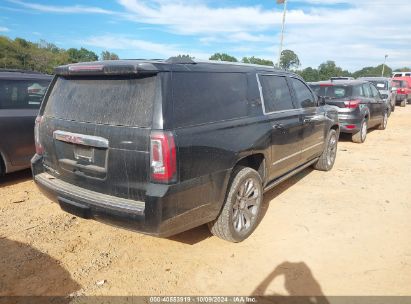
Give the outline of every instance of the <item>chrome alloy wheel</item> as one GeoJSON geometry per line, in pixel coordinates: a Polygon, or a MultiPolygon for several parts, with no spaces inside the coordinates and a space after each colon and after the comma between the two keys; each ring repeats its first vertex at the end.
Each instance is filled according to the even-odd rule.
{"type": "Polygon", "coordinates": [[[365,121],[363,121],[361,129],[361,136],[362,142],[364,142],[366,138],[367,134],[367,122],[365,121]]]}
{"type": "Polygon", "coordinates": [[[332,135],[330,138],[328,147],[327,156],[327,162],[328,166],[332,166],[335,160],[337,151],[337,143],[338,141],[336,135],[332,135]]]}
{"type": "Polygon", "coordinates": [[[385,129],[387,125],[388,120],[388,116],[387,112],[385,112],[383,118],[383,128],[385,129]]]}
{"type": "Polygon", "coordinates": [[[233,210],[232,223],[235,230],[240,233],[246,233],[254,224],[257,219],[258,212],[260,207],[261,199],[262,194],[257,186],[258,182],[255,178],[247,178],[241,185],[238,189],[236,196],[236,200],[233,206],[233,210]]]}

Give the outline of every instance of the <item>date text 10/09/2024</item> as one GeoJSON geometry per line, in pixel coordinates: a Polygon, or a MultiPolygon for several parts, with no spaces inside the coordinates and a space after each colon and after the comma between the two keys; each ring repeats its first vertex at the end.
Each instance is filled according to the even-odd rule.
{"type": "Polygon", "coordinates": [[[192,297],[188,296],[170,296],[172,297],[164,296],[160,296],[156,297],[149,297],[149,302],[152,303],[256,303],[257,299],[253,297],[237,296],[196,296],[192,297]]]}

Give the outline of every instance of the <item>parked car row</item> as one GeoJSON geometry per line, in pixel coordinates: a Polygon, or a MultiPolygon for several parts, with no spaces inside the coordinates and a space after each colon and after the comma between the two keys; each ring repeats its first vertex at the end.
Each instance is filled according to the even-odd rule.
{"type": "Polygon", "coordinates": [[[368,129],[376,127],[381,130],[386,129],[388,118],[394,110],[397,104],[402,107],[411,102],[411,77],[405,73],[395,73],[392,79],[384,77],[361,77],[357,79],[350,77],[331,77],[330,81],[313,82],[309,84],[313,91],[319,96],[325,99],[326,103],[337,107],[341,132],[351,134],[353,142],[359,143],[363,143],[366,138],[368,129]]]}
{"type": "Polygon", "coordinates": [[[368,129],[376,127],[382,130],[386,128],[387,124],[390,107],[382,98],[378,90],[371,82],[364,80],[347,80],[343,81],[327,81],[316,83],[310,83],[310,86],[316,94],[325,98],[327,104],[335,106],[338,110],[338,115],[341,132],[352,134],[352,141],[356,143],[363,143],[366,139],[368,129]]]}
{"type": "MultiPolygon", "coordinates": [[[[15,104],[20,99],[33,106],[33,112],[28,113],[12,127],[10,121],[5,129],[7,141],[1,141],[2,155],[9,143],[23,138],[11,133],[26,119],[25,133],[33,134],[33,113],[38,111],[34,128],[35,154],[31,161],[33,177],[40,190],[64,210],[81,217],[95,219],[156,236],[167,237],[206,223],[213,234],[227,241],[239,242],[247,238],[257,226],[262,216],[263,193],[304,169],[311,166],[318,170],[329,171],[334,166],[340,132],[351,133],[354,142],[365,142],[368,128],[386,129],[389,114],[394,108],[389,85],[383,79],[335,80],[308,84],[296,74],[265,66],[171,58],[167,60],[121,60],[74,64],[57,67],[52,82],[50,76],[35,74],[23,74],[32,78],[19,86],[24,97],[15,97],[8,84],[4,86],[5,98],[0,104],[15,104]],[[30,104],[35,96],[44,94],[43,103],[30,104]]],[[[4,153],[5,171],[10,172],[12,160],[4,153]]],[[[27,150],[32,149],[33,139],[28,135],[27,150]]]]}

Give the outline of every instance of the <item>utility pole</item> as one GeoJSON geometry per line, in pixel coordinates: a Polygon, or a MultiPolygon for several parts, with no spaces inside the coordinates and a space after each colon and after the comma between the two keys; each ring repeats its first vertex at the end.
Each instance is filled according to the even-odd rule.
{"type": "Polygon", "coordinates": [[[382,77],[384,77],[385,66],[388,55],[386,53],[385,57],[382,69],[382,77]]]}
{"type": "Polygon", "coordinates": [[[282,25],[281,34],[279,52],[278,57],[278,61],[277,65],[279,69],[280,66],[280,62],[283,45],[284,32],[285,26],[285,22],[287,6],[287,1],[289,0],[277,0],[277,4],[284,4],[283,16],[282,21],[282,25]]]}

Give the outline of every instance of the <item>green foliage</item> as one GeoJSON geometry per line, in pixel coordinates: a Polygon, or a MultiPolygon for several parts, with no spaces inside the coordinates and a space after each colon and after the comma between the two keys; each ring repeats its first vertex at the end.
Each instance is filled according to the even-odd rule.
{"type": "Polygon", "coordinates": [[[244,63],[255,64],[260,65],[273,66],[273,62],[269,60],[258,58],[253,56],[251,57],[243,57],[242,62],[244,63]]]}
{"type": "Polygon", "coordinates": [[[395,69],[394,72],[411,72],[411,68],[405,67],[397,69],[395,69]]]}
{"type": "Polygon", "coordinates": [[[103,60],[119,60],[119,56],[117,54],[109,52],[110,51],[103,51],[101,54],[100,59],[103,60]]]}
{"type": "MultiPolygon", "coordinates": [[[[353,73],[353,77],[358,78],[358,77],[377,76],[381,76],[383,66],[382,64],[376,67],[364,67],[364,68],[353,73]]],[[[384,72],[384,76],[386,77],[390,77],[392,74],[392,69],[386,65],[385,64],[384,72]]]]}
{"type": "Polygon", "coordinates": [[[232,62],[238,62],[238,60],[236,58],[225,53],[216,53],[210,57],[209,60],[223,61],[232,62]]]}
{"type": "Polygon", "coordinates": [[[0,68],[33,70],[45,73],[52,73],[55,67],[60,65],[77,62],[88,61],[94,61],[98,59],[97,55],[95,53],[84,48],[78,49],[72,48],[68,50],[62,49],[51,43],[41,40],[37,43],[30,42],[21,38],[15,38],[14,40],[4,36],[0,36],[0,68]]]}
{"type": "Polygon", "coordinates": [[[319,77],[320,80],[327,80],[331,78],[331,77],[346,76],[351,76],[350,72],[344,70],[343,71],[341,67],[338,67],[334,61],[329,60],[319,65],[318,69],[319,77]]]}
{"type": "Polygon", "coordinates": [[[287,70],[289,70],[293,68],[297,69],[300,65],[300,61],[297,55],[294,51],[290,50],[284,50],[281,52],[280,63],[280,68],[287,70]]]}
{"type": "Polygon", "coordinates": [[[298,73],[305,81],[310,82],[315,82],[320,80],[320,78],[318,70],[310,67],[304,69],[303,70],[298,72],[298,73]]]}
{"type": "Polygon", "coordinates": [[[84,48],[79,49],[71,48],[67,50],[67,52],[69,57],[69,61],[70,63],[74,63],[92,61],[97,61],[98,57],[95,53],[84,48]]]}
{"type": "MultiPolygon", "coordinates": [[[[56,66],[77,62],[92,61],[98,60],[98,56],[93,52],[84,48],[77,49],[71,48],[67,50],[60,48],[53,44],[42,40],[36,43],[20,38],[11,39],[5,36],[0,36],[0,68],[32,70],[51,74],[56,66]]],[[[382,65],[374,67],[366,67],[351,74],[351,73],[337,66],[334,61],[326,61],[317,68],[308,67],[300,71],[295,71],[299,74],[307,81],[312,81],[327,80],[334,76],[351,76],[355,77],[374,76],[380,76],[382,71],[382,65]]],[[[280,66],[286,70],[299,68],[300,64],[298,56],[291,50],[284,50],[281,55],[280,66]]],[[[247,63],[271,66],[274,65],[272,61],[259,58],[253,57],[243,57],[242,62],[247,63]]],[[[239,62],[236,58],[225,53],[216,53],[210,57],[210,60],[226,61],[231,62],[239,62]]],[[[114,60],[119,59],[118,55],[104,50],[101,54],[101,59],[106,60],[114,60]]],[[[393,70],[389,67],[385,66],[384,76],[391,76],[393,70]]],[[[194,59],[189,55],[181,54],[175,57],[194,59]]],[[[394,71],[411,71],[408,67],[397,69],[394,71]]]]}

